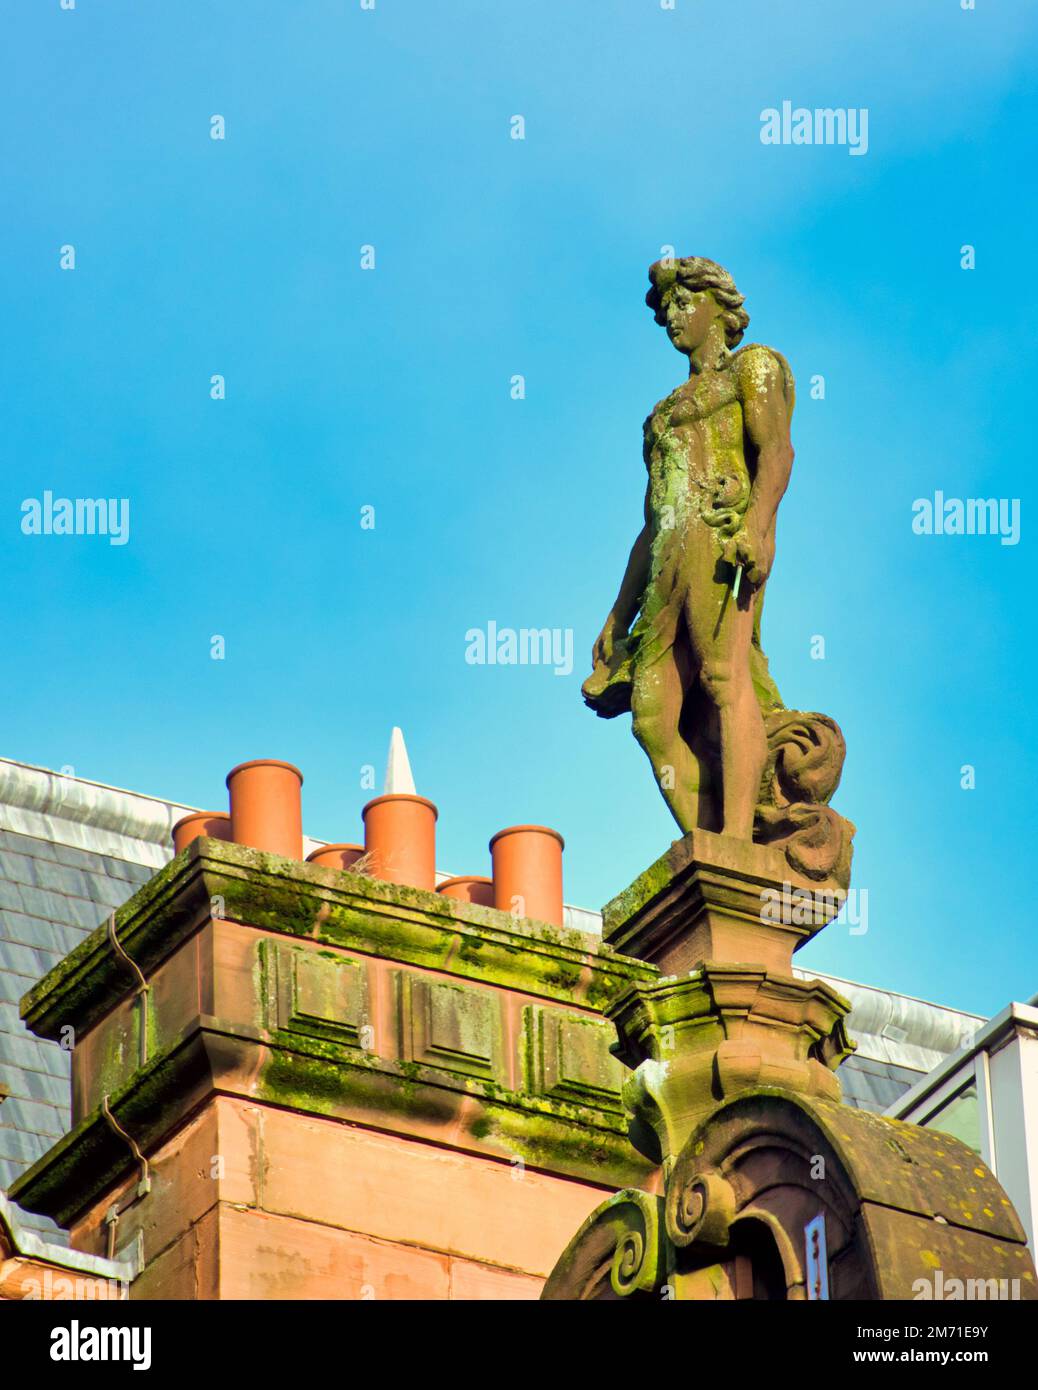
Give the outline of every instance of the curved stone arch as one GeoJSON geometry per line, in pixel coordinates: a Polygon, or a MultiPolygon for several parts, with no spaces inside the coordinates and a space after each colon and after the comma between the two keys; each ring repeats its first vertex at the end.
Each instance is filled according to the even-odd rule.
{"type": "Polygon", "coordinates": [[[544,1300],[605,1300],[656,1295],[665,1281],[666,1269],[661,1198],[638,1189],[624,1189],[605,1201],[590,1214],[560,1257],[542,1292],[544,1300]]]}
{"type": "Polygon", "coordinates": [[[924,1298],[914,1289],[940,1269],[943,1278],[1020,1279],[1020,1298],[1038,1298],[1038,1286],[1022,1227],[997,1181],[973,1150],[950,1136],[824,1100],[809,1100],[775,1089],[757,1089],[720,1106],[692,1135],[675,1163],[667,1185],[665,1228],[676,1253],[679,1276],[724,1260],[738,1224],[750,1218],[765,1219],[775,1235],[786,1268],[789,1297],[806,1297],[804,1231],[812,1217],[824,1214],[831,1298],[924,1298]],[[711,1184],[716,1197],[712,1226],[709,1209],[703,1212],[699,1227],[682,1227],[681,1214],[689,1186],[711,1184]]]}
{"type": "MultiPolygon", "coordinates": [[[[686,1190],[697,1182],[723,1184],[729,1191],[726,1231],[732,1231],[739,1222],[753,1218],[764,1222],[774,1234],[792,1297],[803,1296],[805,1273],[802,1251],[794,1233],[822,1209],[839,1249],[852,1238],[857,1207],[855,1188],[839,1152],[803,1103],[787,1093],[754,1091],[721,1107],[693,1134],[676,1161],[667,1185],[666,1222],[668,1239],[678,1248],[689,1246],[689,1260],[723,1254],[730,1241],[704,1241],[699,1231],[683,1229],[680,1214],[686,1190]]],[[[714,1216],[715,1227],[722,1221],[719,1213],[714,1216]]]]}
{"type": "Polygon", "coordinates": [[[941,1286],[956,1281],[983,1282],[1012,1290],[995,1296],[1038,1299],[1038,1281],[1020,1221],[995,1178],[973,1151],[953,1137],[821,1099],[807,1099],[777,1088],[757,1088],[720,1105],[693,1132],[668,1174],[664,1199],[631,1188],[602,1204],[586,1221],[561,1258],[543,1293],[544,1298],[616,1298],[661,1295],[690,1300],[773,1297],[806,1299],[806,1229],[820,1213],[824,1218],[829,1297],[838,1300],[942,1297],[941,1286]],[[768,1231],[786,1284],[779,1292],[766,1245],[753,1245],[750,1232],[768,1231]]]}

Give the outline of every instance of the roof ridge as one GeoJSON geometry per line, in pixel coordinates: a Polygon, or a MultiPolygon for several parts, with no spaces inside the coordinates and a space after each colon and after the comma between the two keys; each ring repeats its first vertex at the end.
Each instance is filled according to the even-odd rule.
{"type": "Polygon", "coordinates": [[[114,832],[136,839],[159,844],[168,844],[172,826],[177,819],[195,809],[175,802],[0,757],[0,805],[114,832]]]}

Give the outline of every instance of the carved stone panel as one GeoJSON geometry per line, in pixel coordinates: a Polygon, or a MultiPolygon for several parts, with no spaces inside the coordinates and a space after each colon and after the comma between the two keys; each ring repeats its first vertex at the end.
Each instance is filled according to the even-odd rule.
{"type": "Polygon", "coordinates": [[[362,1047],[361,1031],[367,1022],[368,1012],[367,968],[363,963],[349,957],[324,955],[316,951],[281,945],[276,950],[276,993],[278,1026],[286,1030],[339,1042],[352,1047],[362,1047]]]}
{"type": "Polygon", "coordinates": [[[617,1035],[612,1025],[595,1019],[540,1006],[529,1006],[524,1010],[530,1066],[529,1087],[537,1095],[622,1113],[621,1089],[626,1069],[608,1050],[617,1035]]]}
{"type": "Polygon", "coordinates": [[[403,1059],[463,1075],[504,1081],[502,1022],[500,997],[492,991],[442,982],[399,971],[397,978],[401,1031],[401,1051],[403,1059]]]}

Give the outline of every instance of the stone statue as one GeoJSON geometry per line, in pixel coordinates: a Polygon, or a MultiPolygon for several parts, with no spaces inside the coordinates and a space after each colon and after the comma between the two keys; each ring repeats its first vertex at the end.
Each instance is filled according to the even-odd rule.
{"type": "Polygon", "coordinates": [[[761,344],[736,348],[750,320],[730,273],[708,258],[690,257],[654,263],[646,301],[675,348],[689,359],[689,378],[655,406],[644,427],[644,458],[648,473],[644,525],[631,552],[620,590],[593,649],[593,673],[583,685],[584,700],[605,719],[631,710],[635,736],[649,758],[663,796],[684,833],[697,828],[783,846],[790,864],[812,878],[849,882],[851,825],[827,806],[839,780],[846,748],[837,724],[822,715],[785,710],[759,642],[764,591],[774,560],[777,509],[788,484],[794,455],[789,433],[796,386],[784,356],[761,344]]]}

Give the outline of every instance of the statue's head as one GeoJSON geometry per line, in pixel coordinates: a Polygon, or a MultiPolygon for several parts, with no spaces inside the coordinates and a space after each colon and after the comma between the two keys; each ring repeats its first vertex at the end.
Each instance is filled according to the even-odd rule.
{"type": "Polygon", "coordinates": [[[645,301],[653,311],[657,323],[666,328],[673,346],[688,355],[706,341],[714,322],[721,321],[727,348],[732,349],[739,343],[749,322],[749,316],[742,307],[745,298],[737,290],[732,276],[717,263],[702,257],[661,259],[648,269],[651,286],[645,301]]]}

